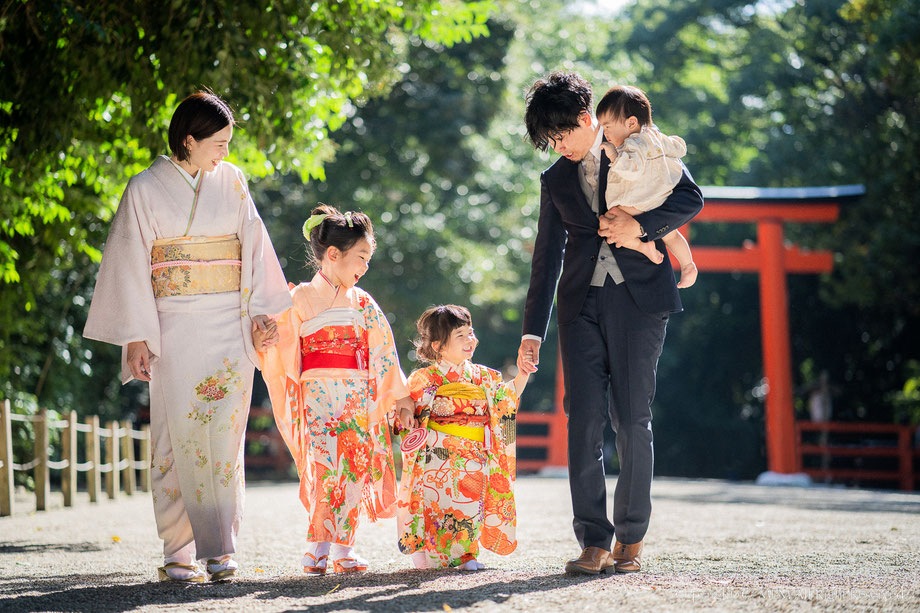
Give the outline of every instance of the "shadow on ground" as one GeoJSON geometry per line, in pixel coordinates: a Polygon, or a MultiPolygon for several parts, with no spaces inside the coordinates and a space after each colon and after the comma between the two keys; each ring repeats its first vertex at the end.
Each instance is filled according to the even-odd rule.
{"type": "Polygon", "coordinates": [[[393,573],[367,573],[356,576],[335,576],[300,578],[280,578],[262,581],[241,579],[230,582],[211,584],[142,583],[126,584],[124,574],[72,575],[39,579],[28,577],[7,577],[0,593],[42,592],[38,594],[23,595],[11,600],[1,600],[5,612],[78,611],[92,611],[102,613],[122,612],[149,605],[178,605],[210,601],[217,603],[225,599],[229,607],[233,599],[248,596],[267,601],[278,599],[295,600],[288,610],[327,613],[346,610],[371,611],[443,611],[445,605],[455,608],[489,602],[501,604],[516,594],[545,592],[593,581],[606,575],[572,577],[556,573],[524,579],[501,581],[502,571],[486,571],[476,576],[483,580],[473,586],[462,589],[440,589],[436,604],[426,597],[427,605],[418,598],[419,591],[424,590],[424,584],[457,571],[400,571],[393,573]],[[346,593],[352,588],[363,588],[353,597],[346,593]]]}
{"type": "Polygon", "coordinates": [[[0,543],[0,555],[5,554],[24,554],[48,552],[58,552],[81,553],[104,551],[104,548],[95,543],[86,542],[78,543],[41,544],[29,543],[19,544],[15,543],[0,543]]]}

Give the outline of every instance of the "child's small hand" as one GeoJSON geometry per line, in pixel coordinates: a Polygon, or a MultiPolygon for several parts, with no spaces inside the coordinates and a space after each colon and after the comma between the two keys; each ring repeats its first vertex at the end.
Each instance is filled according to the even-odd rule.
{"type": "Polygon", "coordinates": [[[618,155],[616,148],[611,142],[607,141],[608,142],[602,142],[601,146],[604,151],[609,159],[611,160],[615,159],[618,155]]]}
{"type": "Polygon", "coordinates": [[[411,397],[408,396],[396,401],[396,414],[399,425],[404,429],[409,430],[413,428],[418,427],[418,423],[415,417],[415,404],[411,397]]]}
{"type": "Polygon", "coordinates": [[[411,430],[418,427],[418,422],[412,409],[402,408],[399,410],[398,419],[399,423],[402,429],[407,430],[411,430]]]}
{"type": "Polygon", "coordinates": [[[528,375],[535,373],[538,369],[536,365],[532,361],[526,360],[521,360],[519,367],[519,372],[528,375]]]}
{"type": "Polygon", "coordinates": [[[277,324],[272,320],[265,316],[257,316],[253,318],[252,333],[252,337],[253,345],[256,351],[264,352],[270,347],[278,342],[280,338],[277,329],[277,324]]]}

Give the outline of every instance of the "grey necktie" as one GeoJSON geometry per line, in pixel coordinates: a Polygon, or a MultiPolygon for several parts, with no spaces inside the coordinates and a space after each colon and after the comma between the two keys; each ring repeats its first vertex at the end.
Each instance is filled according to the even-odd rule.
{"type": "Polygon", "coordinates": [[[593,153],[589,151],[586,155],[583,161],[583,167],[586,180],[593,194],[597,189],[597,160],[593,153]]]}

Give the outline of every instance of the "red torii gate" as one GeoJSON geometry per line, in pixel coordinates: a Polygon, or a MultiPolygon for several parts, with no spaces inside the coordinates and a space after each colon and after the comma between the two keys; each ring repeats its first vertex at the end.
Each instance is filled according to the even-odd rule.
{"type": "MultiPolygon", "coordinates": [[[[760,298],[764,372],[768,387],[766,398],[766,437],[768,470],[789,475],[797,470],[796,447],[786,273],[829,273],[833,267],[833,254],[826,251],[810,251],[784,244],[783,223],[831,223],[838,220],[840,201],[854,199],[866,193],[862,185],[801,188],[702,187],[706,206],[692,222],[739,223],[757,223],[757,242],[738,248],[692,246],[694,260],[700,270],[708,272],[752,272],[760,274],[760,298]]],[[[549,431],[545,437],[527,436],[519,437],[519,446],[546,445],[546,460],[519,460],[518,465],[523,469],[566,465],[566,421],[562,405],[564,390],[561,368],[557,368],[555,412],[551,414],[518,413],[519,422],[546,424],[549,431]]]]}
{"type": "Polygon", "coordinates": [[[796,188],[702,187],[706,206],[692,222],[757,223],[757,243],[740,248],[692,247],[694,260],[701,272],[754,272],[760,275],[760,304],[764,373],[768,386],[765,417],[768,470],[787,474],[796,472],[797,465],[786,273],[826,273],[833,269],[833,253],[826,251],[805,251],[796,246],[784,244],[783,223],[831,223],[838,220],[840,201],[858,198],[866,192],[862,185],[796,188]]]}

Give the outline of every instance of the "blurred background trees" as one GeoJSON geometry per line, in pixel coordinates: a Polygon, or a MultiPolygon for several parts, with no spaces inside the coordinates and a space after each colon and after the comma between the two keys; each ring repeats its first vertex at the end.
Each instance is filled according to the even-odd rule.
{"type": "MultiPolygon", "coordinates": [[[[827,371],[834,394],[835,419],[920,421],[920,352],[917,348],[920,283],[914,273],[920,244],[920,174],[916,118],[920,99],[920,17],[912,0],[713,1],[641,0],[627,4],[538,0],[527,2],[265,2],[165,3],[130,11],[111,2],[0,3],[0,394],[47,406],[114,415],[142,404],[141,387],[119,390],[117,349],[80,338],[107,225],[127,178],[165,150],[165,130],[177,100],[202,85],[227,98],[241,119],[230,159],[244,168],[289,280],[298,282],[311,276],[299,227],[317,201],[370,213],[377,229],[378,251],[363,284],[389,314],[407,371],[415,366],[411,343],[416,316],[431,303],[456,302],[470,306],[481,342],[476,361],[510,368],[517,348],[538,208],[538,174],[555,159],[526,145],[522,122],[524,93],[535,78],[554,69],[579,70],[600,93],[613,83],[633,83],[648,92],[659,127],[688,141],[687,164],[701,185],[805,186],[864,183],[868,195],[845,208],[835,226],[787,226],[790,241],[836,252],[835,271],[823,277],[789,277],[790,309],[797,382],[804,389],[827,371]]],[[[703,273],[694,287],[681,293],[686,311],[671,318],[655,404],[657,471],[669,475],[751,478],[764,469],[762,372],[756,276],[703,273]]],[[[553,402],[555,332],[552,327],[540,368],[524,399],[524,410],[549,410],[553,402]]],[[[690,243],[734,245],[754,236],[753,228],[697,224],[690,243]]],[[[805,418],[805,394],[796,401],[805,418]]]]}

